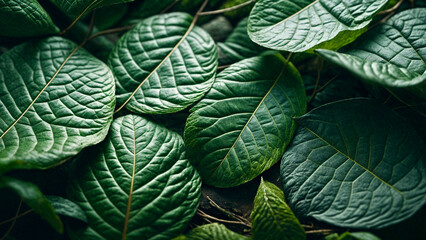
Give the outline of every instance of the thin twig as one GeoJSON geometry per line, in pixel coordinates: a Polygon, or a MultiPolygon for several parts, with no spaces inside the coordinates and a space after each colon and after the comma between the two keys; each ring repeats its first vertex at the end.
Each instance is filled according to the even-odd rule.
{"type": "Polygon", "coordinates": [[[20,214],[9,219],[5,220],[1,222],[0,221],[0,226],[7,223],[11,222],[24,216],[34,211],[32,210],[34,209],[30,209],[22,213],[20,213],[20,214]]]}
{"type": "Polygon", "coordinates": [[[70,25],[59,33],[59,35],[63,35],[64,34],[68,31],[80,20],[82,16],[98,2],[98,0],[93,1],[86,9],[83,10],[83,11],[70,25]]]}
{"type": "Polygon", "coordinates": [[[227,68],[232,65],[230,63],[229,65],[225,65],[219,66],[218,65],[217,70],[222,70],[227,68]]]}
{"type": "Polygon", "coordinates": [[[323,66],[323,61],[324,60],[320,59],[320,65],[317,71],[317,77],[315,85],[314,90],[308,102],[309,103],[313,100],[316,95],[318,90],[319,84],[320,79],[323,66]]]}
{"type": "Polygon", "coordinates": [[[21,209],[22,203],[22,198],[19,203],[19,205],[14,218],[13,219],[12,223],[8,230],[7,231],[0,240],[2,240],[6,239],[8,235],[9,235],[13,228],[17,220],[17,216],[18,216],[21,209]]]}
{"type": "Polygon", "coordinates": [[[241,216],[238,215],[228,211],[221,207],[208,196],[206,197],[209,201],[210,205],[214,207],[225,214],[229,217],[234,219],[238,221],[244,222],[245,223],[247,227],[251,228],[251,222],[241,216]]]}
{"type": "Polygon", "coordinates": [[[161,14],[165,13],[178,3],[180,0],[175,0],[174,2],[169,5],[164,9],[160,12],[161,14]]]}
{"type": "Polygon", "coordinates": [[[201,11],[200,16],[212,15],[219,14],[227,12],[236,10],[243,7],[247,6],[256,1],[254,0],[250,0],[248,1],[235,6],[223,9],[216,10],[214,11],[210,11],[202,12],[201,11]]]}
{"type": "Polygon", "coordinates": [[[319,229],[317,230],[311,230],[304,232],[307,234],[316,234],[327,235],[334,232],[334,230],[330,229],[319,229]]]}
{"type": "Polygon", "coordinates": [[[93,30],[94,26],[95,19],[96,9],[92,12],[92,13],[89,26],[88,31],[85,38],[85,41],[89,41],[88,40],[93,30]]]}
{"type": "Polygon", "coordinates": [[[318,93],[322,91],[332,82],[339,76],[337,75],[335,76],[325,83],[322,87],[317,90],[317,94],[318,93]]]}
{"type": "Polygon", "coordinates": [[[249,227],[248,225],[243,222],[239,221],[233,221],[222,219],[217,218],[209,215],[202,211],[203,210],[198,209],[197,212],[197,214],[206,219],[210,219],[215,221],[220,222],[232,224],[236,224],[241,225],[248,227],[249,227]]]}
{"type": "Polygon", "coordinates": [[[109,29],[104,31],[98,32],[92,35],[88,38],[88,42],[89,41],[93,39],[102,35],[104,35],[114,33],[125,31],[130,29],[134,27],[134,25],[130,25],[130,26],[121,27],[109,29]]]}
{"type": "Polygon", "coordinates": [[[399,2],[395,4],[392,8],[387,9],[378,13],[377,15],[381,15],[389,13],[395,11],[400,7],[404,0],[400,0],[399,2]]]}

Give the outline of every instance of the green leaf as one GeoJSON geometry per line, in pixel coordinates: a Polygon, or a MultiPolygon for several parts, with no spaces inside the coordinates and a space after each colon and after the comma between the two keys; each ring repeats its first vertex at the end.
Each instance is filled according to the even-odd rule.
{"type": "Polygon", "coordinates": [[[234,63],[244,59],[260,55],[262,52],[266,51],[266,49],[254,43],[249,37],[247,31],[247,17],[238,23],[234,30],[228,37],[225,42],[221,42],[217,44],[219,49],[219,61],[220,65],[226,65],[234,63]]]}
{"type": "Polygon", "coordinates": [[[52,37],[46,39],[27,43],[17,46],[0,56],[0,172],[18,168],[47,168],[58,164],[62,161],[75,155],[83,148],[97,143],[105,138],[111,121],[115,103],[114,94],[114,81],[112,73],[106,65],[92,56],[83,49],[77,49],[75,44],[63,38],[57,37],[52,37]]]}
{"type": "Polygon", "coordinates": [[[405,102],[412,102],[426,107],[426,74],[421,75],[416,72],[410,71],[405,68],[401,68],[390,63],[384,63],[368,61],[356,56],[323,49],[315,51],[322,57],[334,64],[346,69],[357,77],[369,83],[382,86],[405,102]]]}
{"type": "Polygon", "coordinates": [[[284,155],[281,166],[281,176],[283,187],[290,205],[295,212],[303,216],[310,216],[337,226],[359,228],[382,228],[408,218],[416,212],[425,203],[426,185],[426,170],[425,163],[426,149],[425,144],[414,129],[399,116],[392,111],[374,101],[367,99],[351,99],[324,105],[295,120],[300,126],[291,145],[284,155]]]}
{"type": "Polygon", "coordinates": [[[365,232],[356,232],[354,233],[346,232],[340,235],[339,235],[336,233],[329,235],[325,237],[325,240],[379,240],[381,239],[371,233],[365,232]]]}
{"type": "Polygon", "coordinates": [[[121,38],[111,54],[109,60],[109,64],[115,75],[117,84],[117,99],[119,106],[125,105],[128,110],[139,113],[162,114],[176,112],[184,109],[202,97],[210,88],[213,82],[217,66],[217,50],[214,42],[210,36],[202,29],[193,25],[193,17],[185,13],[171,13],[152,17],[144,20],[123,36],[121,38]]]}
{"type": "Polygon", "coordinates": [[[304,230],[290,208],[285,201],[283,192],[278,187],[273,184],[263,180],[263,177],[254,200],[254,208],[251,217],[253,226],[252,229],[253,239],[266,240],[302,240],[307,238],[304,230]]]}
{"type": "Polygon", "coordinates": [[[70,239],[170,239],[181,234],[196,211],[201,194],[201,180],[198,174],[185,158],[183,140],[178,134],[136,115],[128,115],[118,118],[113,121],[109,135],[103,143],[85,152],[79,157],[75,171],[75,175],[70,181],[68,192],[68,198],[77,203],[86,213],[89,225],[87,229],[70,225],[70,239]]]}
{"type": "Polygon", "coordinates": [[[73,202],[67,199],[63,198],[59,196],[54,196],[48,195],[50,196],[46,196],[46,197],[50,202],[52,206],[57,214],[77,219],[86,223],[87,223],[87,218],[85,213],[80,207],[80,206],[73,202]]]}
{"type": "Polygon", "coordinates": [[[107,6],[120,3],[124,3],[133,1],[135,0],[77,0],[79,1],[73,0],[49,0],[52,2],[63,12],[71,19],[75,19],[86,14],[87,13],[96,8],[107,6]]]}
{"type": "Polygon", "coordinates": [[[236,233],[226,228],[224,225],[216,223],[211,223],[213,224],[208,224],[200,226],[194,229],[188,234],[185,236],[180,236],[180,238],[176,238],[173,240],[249,240],[249,238],[242,235],[236,233]]]}
{"type": "Polygon", "coordinates": [[[202,176],[204,183],[220,187],[231,187],[247,182],[269,168],[280,159],[286,146],[290,142],[296,127],[292,117],[302,115],[306,110],[306,97],[302,80],[297,70],[291,63],[287,63],[275,54],[243,60],[229,67],[218,75],[212,88],[204,98],[191,109],[191,114],[188,119],[184,134],[188,157],[202,176]]]}
{"type": "Polygon", "coordinates": [[[0,0],[0,35],[12,37],[20,37],[37,36],[51,34],[59,32],[59,30],[52,21],[49,15],[36,0],[0,0]]]}
{"type": "Polygon", "coordinates": [[[331,1],[323,0],[298,0],[294,1],[286,0],[261,0],[256,3],[250,14],[248,25],[248,30],[250,38],[255,42],[264,47],[279,50],[294,52],[303,52],[309,50],[314,49],[319,45],[333,39],[340,34],[344,34],[344,37],[340,36],[331,44],[330,42],[325,45],[330,48],[336,49],[348,43],[346,40],[350,38],[353,40],[363,32],[359,30],[365,28],[371,21],[373,16],[377,12],[386,4],[388,0],[335,0],[331,1]]]}
{"type": "Polygon", "coordinates": [[[49,200],[43,195],[37,186],[31,183],[22,181],[17,179],[3,176],[0,176],[0,188],[6,187],[12,190],[17,193],[26,204],[30,207],[51,225],[54,229],[60,233],[64,232],[62,223],[60,219],[57,215],[49,200]]]}
{"type": "Polygon", "coordinates": [[[177,1],[175,0],[145,0],[134,8],[132,8],[123,21],[122,25],[125,26],[139,23],[139,22],[148,17],[150,17],[154,15],[159,14],[169,6],[175,2],[177,1]]]}

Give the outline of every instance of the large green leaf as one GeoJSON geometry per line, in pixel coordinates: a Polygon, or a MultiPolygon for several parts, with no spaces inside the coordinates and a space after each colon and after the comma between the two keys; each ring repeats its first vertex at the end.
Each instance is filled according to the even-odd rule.
{"type": "Polygon", "coordinates": [[[236,233],[226,228],[224,225],[216,223],[211,223],[213,224],[208,224],[200,226],[194,229],[189,233],[187,235],[176,238],[173,240],[248,240],[249,238],[245,236],[236,233]]]}
{"type": "Polygon", "coordinates": [[[124,3],[133,1],[135,0],[77,0],[79,1],[73,0],[49,0],[52,2],[63,12],[69,17],[72,19],[76,19],[80,16],[82,16],[92,10],[99,7],[111,5],[120,3],[124,3]]]}
{"type": "Polygon", "coordinates": [[[13,168],[48,168],[76,154],[83,148],[100,142],[106,135],[111,121],[115,103],[114,94],[114,81],[112,73],[106,65],[92,56],[83,49],[76,50],[76,45],[68,40],[58,37],[52,37],[46,39],[27,43],[17,46],[0,56],[0,172],[13,168]]]}
{"type": "Polygon", "coordinates": [[[262,46],[273,49],[295,52],[302,52],[315,48],[321,44],[330,48],[338,48],[352,41],[364,31],[360,30],[364,28],[371,22],[372,17],[386,4],[388,0],[259,0],[253,9],[249,17],[248,30],[251,39],[262,46]],[[335,38],[337,39],[333,43],[327,42],[335,38]]]}
{"type": "Polygon", "coordinates": [[[243,60],[229,67],[218,75],[212,88],[204,98],[191,109],[191,114],[188,119],[184,134],[188,157],[200,173],[205,183],[220,187],[231,187],[247,182],[269,168],[280,159],[286,146],[290,142],[296,127],[292,118],[303,114],[306,110],[306,98],[302,80],[297,70],[291,63],[287,63],[275,54],[243,60]]]}
{"type": "Polygon", "coordinates": [[[62,223],[60,219],[56,213],[50,202],[41,192],[37,186],[31,183],[22,181],[18,179],[2,176],[0,179],[0,188],[6,187],[12,190],[17,193],[22,200],[24,202],[43,218],[58,232],[62,233],[63,229],[62,223]]]}
{"type": "Polygon", "coordinates": [[[123,36],[121,38],[109,58],[109,64],[115,75],[117,84],[117,101],[120,106],[124,105],[131,111],[138,113],[162,114],[180,111],[201,98],[210,88],[213,82],[217,66],[217,51],[215,43],[209,35],[199,27],[192,25],[193,17],[185,13],[171,13],[152,17],[144,20],[123,36]]]}
{"type": "Polygon", "coordinates": [[[57,33],[59,30],[52,21],[52,20],[48,14],[36,0],[0,0],[0,35],[14,37],[19,37],[36,36],[57,33]]]}
{"type": "Polygon", "coordinates": [[[254,208],[251,217],[253,226],[252,229],[253,239],[258,240],[302,240],[307,238],[304,230],[288,205],[286,204],[283,193],[277,186],[262,179],[255,198],[254,201],[254,208]]]}
{"type": "Polygon", "coordinates": [[[113,121],[109,135],[103,143],[85,152],[79,157],[74,176],[70,181],[68,193],[69,199],[79,204],[86,213],[89,224],[88,228],[70,225],[71,239],[170,239],[180,234],[196,211],[201,193],[201,180],[198,174],[185,158],[183,140],[179,135],[136,115],[127,115],[113,121]]]}
{"type": "Polygon", "coordinates": [[[295,120],[300,126],[290,147],[284,155],[281,166],[281,177],[285,192],[292,208],[297,213],[304,216],[311,216],[315,218],[338,226],[360,228],[381,228],[403,220],[414,214],[426,202],[426,170],[425,163],[426,149],[425,144],[414,129],[399,116],[392,111],[374,101],[366,99],[351,99],[324,105],[295,120]]]}

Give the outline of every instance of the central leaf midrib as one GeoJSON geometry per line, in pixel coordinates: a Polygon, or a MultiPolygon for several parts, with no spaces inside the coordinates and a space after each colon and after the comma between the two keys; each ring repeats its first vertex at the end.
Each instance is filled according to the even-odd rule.
{"type": "Polygon", "coordinates": [[[337,152],[341,154],[345,157],[350,160],[363,169],[374,177],[376,178],[386,185],[400,194],[404,197],[405,197],[404,193],[392,185],[385,181],[368,169],[350,157],[346,154],[341,151],[335,147],[323,138],[317,134],[312,130],[305,126],[301,126],[310,132],[319,139],[321,140],[336,151],[337,152]]]}

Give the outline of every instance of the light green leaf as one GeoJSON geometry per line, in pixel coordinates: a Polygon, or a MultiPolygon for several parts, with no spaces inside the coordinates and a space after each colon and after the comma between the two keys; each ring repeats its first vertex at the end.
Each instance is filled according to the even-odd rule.
{"type": "Polygon", "coordinates": [[[295,120],[300,126],[291,145],[284,155],[281,166],[281,177],[285,194],[293,210],[303,216],[310,216],[337,226],[359,228],[382,228],[408,218],[424,205],[426,198],[426,170],[425,163],[426,149],[425,144],[414,129],[409,125],[405,123],[404,119],[377,102],[367,99],[351,99],[324,105],[295,120]]]}
{"type": "Polygon", "coordinates": [[[60,233],[64,232],[62,223],[60,219],[57,215],[49,200],[43,195],[38,187],[32,183],[26,182],[13,178],[2,176],[0,178],[0,188],[6,187],[12,190],[17,193],[22,200],[24,202],[30,207],[51,225],[54,229],[60,233]]]}
{"type": "Polygon", "coordinates": [[[291,140],[296,127],[292,117],[302,115],[306,110],[306,97],[302,80],[297,70],[291,63],[287,63],[275,54],[243,60],[229,67],[218,75],[212,88],[204,98],[191,109],[191,114],[188,119],[184,134],[188,157],[200,173],[205,183],[219,187],[231,187],[247,182],[269,168],[280,159],[286,146],[291,140]]]}
{"type": "Polygon", "coordinates": [[[0,172],[18,168],[47,168],[58,164],[62,161],[75,155],[85,147],[98,143],[106,136],[112,117],[115,104],[113,75],[107,66],[92,56],[83,49],[76,50],[77,45],[63,38],[57,37],[52,37],[46,39],[27,43],[17,46],[0,56],[0,172]]]}
{"type": "Polygon", "coordinates": [[[185,236],[180,236],[180,238],[176,238],[173,240],[249,240],[249,238],[242,235],[236,233],[226,228],[224,225],[216,223],[212,223],[214,224],[209,224],[203,225],[194,229],[188,234],[185,236]]]}
{"type": "Polygon", "coordinates": [[[80,206],[73,202],[67,199],[63,198],[59,196],[53,196],[49,195],[45,197],[50,201],[50,202],[52,206],[57,214],[77,219],[86,223],[87,223],[87,218],[85,213],[80,207],[80,206]]]}
{"type": "Polygon", "coordinates": [[[37,36],[51,34],[59,32],[59,30],[52,21],[49,15],[36,0],[0,0],[0,35],[12,37],[20,37],[37,36]]]}
{"type": "Polygon", "coordinates": [[[266,49],[254,43],[249,37],[247,33],[247,17],[238,23],[234,30],[228,37],[224,43],[220,42],[217,44],[219,49],[219,61],[220,65],[226,65],[234,63],[247,58],[254,57],[259,55],[266,50],[266,49]]]}
{"type": "Polygon", "coordinates": [[[86,213],[89,226],[85,229],[70,224],[70,239],[170,239],[182,233],[187,224],[195,213],[198,206],[201,193],[201,180],[198,174],[185,158],[183,140],[178,134],[136,115],[127,115],[113,121],[109,135],[103,143],[85,152],[79,157],[75,170],[75,174],[70,181],[68,192],[68,198],[78,204],[86,213]]]}
{"type": "Polygon", "coordinates": [[[162,114],[176,112],[184,109],[202,97],[210,88],[213,82],[217,66],[217,50],[214,42],[210,36],[202,29],[193,25],[193,17],[185,13],[171,13],[152,17],[144,20],[123,36],[121,38],[109,58],[109,64],[115,75],[117,84],[117,100],[120,107],[124,105],[128,110],[139,113],[162,114]]]}
{"type": "Polygon", "coordinates": [[[251,217],[253,226],[252,228],[253,240],[302,240],[307,238],[304,230],[288,205],[286,204],[283,193],[277,186],[262,179],[255,198],[254,201],[254,208],[251,217]]]}
{"type": "Polygon", "coordinates": [[[264,47],[273,49],[294,52],[303,52],[309,50],[314,49],[319,45],[333,39],[340,34],[344,34],[346,37],[340,37],[332,43],[329,42],[325,45],[329,48],[336,49],[348,43],[347,39],[354,39],[362,33],[361,29],[365,28],[371,21],[373,16],[377,12],[386,4],[388,0],[291,0],[260,0],[253,8],[249,18],[248,27],[249,36],[255,42],[264,47]]]}
{"type": "Polygon", "coordinates": [[[79,1],[73,0],[49,0],[52,2],[63,12],[70,18],[75,19],[86,14],[87,13],[96,8],[120,3],[124,3],[133,1],[135,0],[77,0],[79,1]]]}

